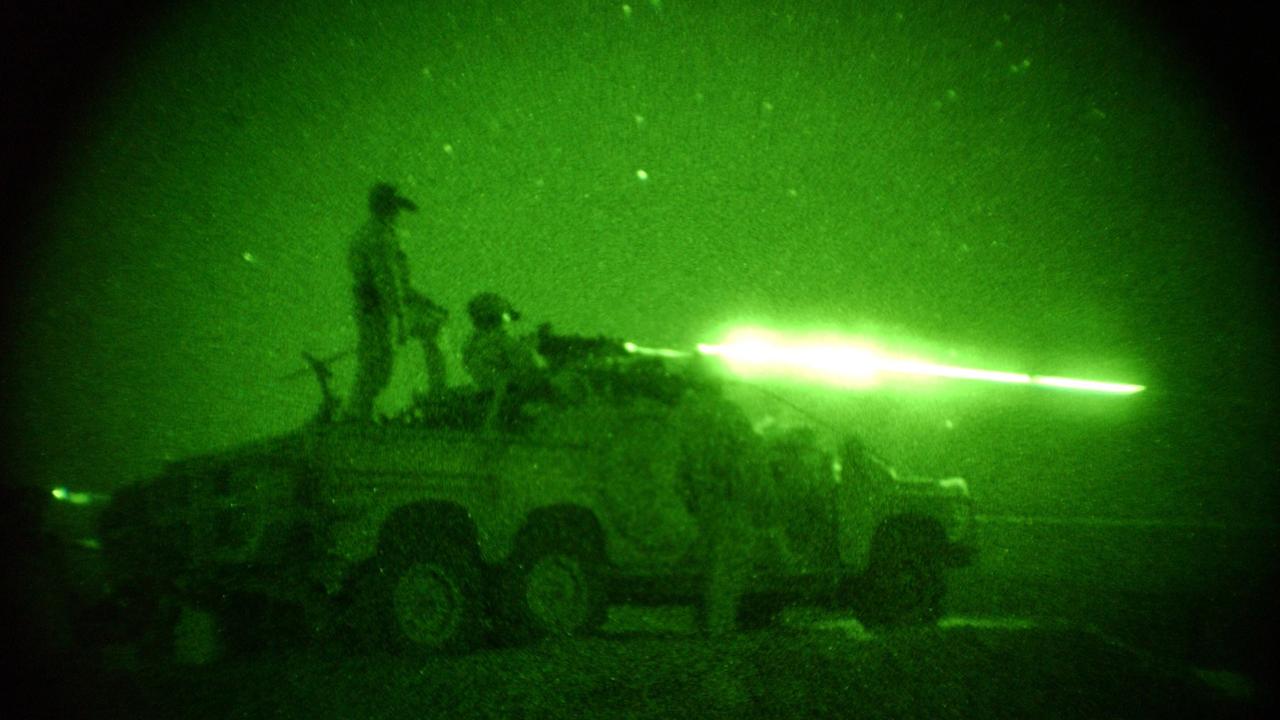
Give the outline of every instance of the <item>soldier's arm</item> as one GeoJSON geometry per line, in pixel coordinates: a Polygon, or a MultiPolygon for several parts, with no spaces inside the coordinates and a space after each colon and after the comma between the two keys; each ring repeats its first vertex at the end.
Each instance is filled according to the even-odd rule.
{"type": "Polygon", "coordinates": [[[393,246],[383,245],[375,255],[372,269],[379,294],[387,304],[388,308],[395,318],[397,335],[403,327],[403,295],[395,255],[397,251],[393,246]]]}
{"type": "Polygon", "coordinates": [[[394,252],[394,262],[395,280],[397,284],[401,298],[405,297],[411,287],[410,278],[409,265],[407,255],[397,243],[394,252]]]}
{"type": "Polygon", "coordinates": [[[537,337],[532,335],[525,336],[507,336],[501,348],[502,362],[505,376],[512,379],[526,380],[545,367],[545,362],[536,351],[537,337]]]}
{"type": "Polygon", "coordinates": [[[527,334],[518,339],[519,344],[518,349],[522,362],[530,369],[535,370],[545,370],[548,366],[547,361],[538,350],[539,344],[539,338],[537,334],[527,334]]]}
{"type": "Polygon", "coordinates": [[[407,255],[400,246],[397,238],[393,237],[389,240],[393,246],[393,257],[392,266],[394,282],[397,289],[397,333],[397,340],[402,343],[406,341],[408,336],[408,323],[405,317],[404,306],[411,290],[409,267],[407,255]]]}

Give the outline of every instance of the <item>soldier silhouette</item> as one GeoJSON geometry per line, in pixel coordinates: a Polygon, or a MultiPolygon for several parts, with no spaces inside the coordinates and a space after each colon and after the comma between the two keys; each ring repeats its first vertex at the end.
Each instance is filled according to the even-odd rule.
{"type": "Polygon", "coordinates": [[[403,302],[409,289],[408,264],[397,237],[395,223],[401,211],[417,212],[417,205],[398,194],[394,186],[381,182],[372,187],[368,196],[369,218],[351,240],[348,255],[348,265],[353,277],[354,312],[358,330],[356,379],[348,404],[348,418],[365,421],[372,417],[374,401],[389,382],[393,366],[392,330],[400,344],[408,338],[403,302]]]}

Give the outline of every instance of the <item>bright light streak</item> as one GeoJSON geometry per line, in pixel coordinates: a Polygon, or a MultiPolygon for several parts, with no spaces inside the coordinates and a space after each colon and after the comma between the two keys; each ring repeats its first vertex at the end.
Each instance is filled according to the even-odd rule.
{"type": "Polygon", "coordinates": [[[745,376],[777,374],[797,375],[803,378],[849,387],[860,387],[875,384],[881,364],[878,352],[873,347],[837,341],[813,341],[806,343],[789,342],[772,333],[751,329],[742,329],[733,332],[722,345],[700,344],[696,347],[701,354],[722,358],[733,372],[745,376]]]}
{"type": "Polygon", "coordinates": [[[743,375],[793,375],[843,386],[867,386],[875,383],[884,375],[901,375],[915,377],[933,377],[1025,385],[1036,385],[1053,388],[1114,394],[1133,394],[1146,389],[1139,385],[1106,382],[953,366],[885,354],[869,344],[829,339],[816,339],[808,341],[789,340],[761,330],[743,329],[732,332],[722,344],[701,344],[697,346],[699,353],[720,358],[736,373],[743,375]]]}
{"type": "Polygon", "coordinates": [[[1030,384],[1034,380],[1027,374],[984,370],[941,365],[914,360],[900,360],[884,356],[880,367],[885,371],[903,374],[977,380],[1010,384],[1030,384]]]}
{"type": "Polygon", "coordinates": [[[1032,379],[1035,384],[1052,387],[1116,394],[1133,394],[1146,389],[1142,385],[1105,382],[1046,376],[1037,376],[1032,379]]]}

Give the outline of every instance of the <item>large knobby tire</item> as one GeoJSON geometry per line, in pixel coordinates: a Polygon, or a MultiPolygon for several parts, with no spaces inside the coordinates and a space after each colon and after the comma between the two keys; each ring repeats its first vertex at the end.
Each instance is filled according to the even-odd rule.
{"type": "Polygon", "coordinates": [[[935,623],[941,618],[946,587],[944,557],[936,534],[926,527],[905,525],[889,528],[879,537],[873,550],[872,561],[863,580],[858,602],[860,619],[867,625],[880,627],[926,625],[935,623]]]}
{"type": "Polygon", "coordinates": [[[482,612],[479,566],[467,553],[436,552],[429,556],[397,563],[383,570],[380,599],[383,610],[383,626],[395,646],[404,651],[427,654],[463,652],[472,648],[479,637],[482,612]]]}
{"type": "Polygon", "coordinates": [[[549,529],[527,533],[505,571],[505,603],[511,622],[508,631],[523,639],[582,636],[595,632],[606,621],[607,609],[603,579],[603,554],[599,545],[590,538],[558,530],[549,529]]]}

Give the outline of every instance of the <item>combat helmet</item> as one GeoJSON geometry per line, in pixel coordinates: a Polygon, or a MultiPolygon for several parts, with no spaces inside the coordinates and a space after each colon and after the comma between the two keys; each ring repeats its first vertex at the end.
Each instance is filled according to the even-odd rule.
{"type": "Polygon", "coordinates": [[[492,292],[481,292],[476,295],[468,302],[467,310],[472,322],[477,329],[488,329],[498,326],[505,320],[514,321],[520,319],[520,314],[504,297],[492,292]]]}
{"type": "Polygon", "coordinates": [[[378,182],[369,191],[368,200],[370,212],[376,217],[385,218],[393,217],[400,209],[416,212],[419,208],[414,202],[400,195],[394,185],[384,182],[378,182]]]}

